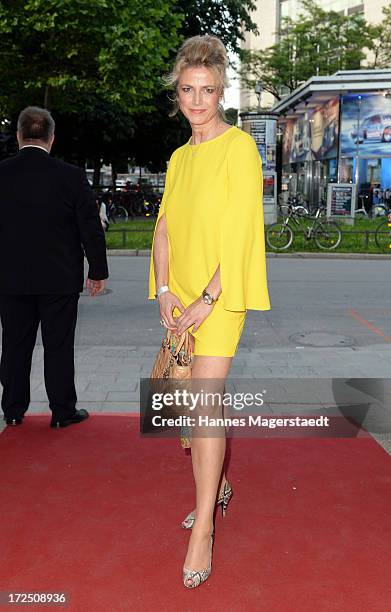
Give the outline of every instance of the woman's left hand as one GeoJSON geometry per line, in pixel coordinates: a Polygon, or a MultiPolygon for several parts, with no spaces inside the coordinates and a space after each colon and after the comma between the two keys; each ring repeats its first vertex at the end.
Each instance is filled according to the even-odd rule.
{"type": "Polygon", "coordinates": [[[215,306],[206,304],[201,297],[200,297],[186,308],[184,312],[176,319],[177,325],[177,332],[179,335],[181,334],[192,325],[194,324],[192,332],[197,331],[200,326],[203,322],[210,314],[215,306]]]}

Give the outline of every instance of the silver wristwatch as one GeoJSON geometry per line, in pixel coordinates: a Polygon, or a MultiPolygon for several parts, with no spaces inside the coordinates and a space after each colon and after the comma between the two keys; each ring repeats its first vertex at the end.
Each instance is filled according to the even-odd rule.
{"type": "Polygon", "coordinates": [[[204,302],[209,305],[215,304],[214,303],[218,300],[215,298],[204,289],[202,293],[202,297],[204,302]]]}

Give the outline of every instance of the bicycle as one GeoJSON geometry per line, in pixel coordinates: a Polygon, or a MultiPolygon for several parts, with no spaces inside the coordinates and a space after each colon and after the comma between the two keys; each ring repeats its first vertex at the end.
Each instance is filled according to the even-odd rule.
{"type": "Polygon", "coordinates": [[[124,202],[125,207],[132,218],[139,217],[147,217],[157,216],[161,200],[161,197],[151,189],[145,189],[137,185],[123,194],[126,199],[124,202]]]}
{"type": "Polygon", "coordinates": [[[295,229],[301,229],[304,222],[305,226],[304,236],[308,240],[313,239],[318,247],[323,250],[332,250],[338,247],[341,241],[342,235],[338,226],[335,222],[327,220],[324,216],[325,206],[320,206],[316,211],[315,216],[303,216],[290,206],[287,216],[282,222],[278,222],[269,226],[266,232],[266,240],[269,247],[277,251],[282,251],[288,249],[292,244],[294,237],[294,230],[292,226],[296,226],[295,229]],[[309,226],[306,221],[313,221],[309,226]]]}
{"type": "Polygon", "coordinates": [[[289,196],[286,204],[283,201],[282,195],[281,193],[278,199],[278,216],[285,216],[289,211],[289,207],[291,207],[301,216],[309,216],[309,211],[308,204],[300,193],[298,193],[297,196],[289,196]]]}
{"type": "Polygon", "coordinates": [[[361,194],[358,196],[361,201],[361,207],[355,209],[355,216],[360,217],[365,217],[371,219],[377,217],[384,216],[388,213],[389,209],[388,205],[382,202],[379,202],[368,206],[369,195],[361,194]],[[364,200],[367,200],[367,206],[365,206],[364,200]]]}
{"type": "Polygon", "coordinates": [[[115,223],[120,222],[127,222],[129,217],[128,211],[123,204],[120,192],[113,192],[108,190],[107,192],[101,193],[97,195],[97,202],[105,204],[106,208],[106,214],[109,222],[115,223]]]}
{"type": "Polygon", "coordinates": [[[129,216],[126,208],[115,202],[111,201],[107,206],[107,215],[108,219],[114,223],[120,222],[127,222],[129,216]]]}
{"type": "Polygon", "coordinates": [[[391,212],[389,212],[386,220],[380,223],[377,228],[375,234],[375,240],[376,244],[381,251],[391,253],[391,212]]]}

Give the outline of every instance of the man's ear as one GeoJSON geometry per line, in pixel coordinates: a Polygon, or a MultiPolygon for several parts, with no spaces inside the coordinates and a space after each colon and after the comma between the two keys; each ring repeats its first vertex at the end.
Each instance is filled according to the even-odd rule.
{"type": "Polygon", "coordinates": [[[54,133],[49,142],[49,151],[50,151],[53,145],[55,138],[55,136],[54,133]]]}
{"type": "Polygon", "coordinates": [[[17,129],[16,136],[19,147],[21,146],[21,141],[19,132],[17,129]]]}

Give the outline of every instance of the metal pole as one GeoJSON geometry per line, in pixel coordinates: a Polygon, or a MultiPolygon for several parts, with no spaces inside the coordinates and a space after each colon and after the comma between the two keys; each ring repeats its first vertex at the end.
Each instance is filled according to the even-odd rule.
{"type": "Polygon", "coordinates": [[[342,107],[343,99],[341,94],[339,94],[339,98],[338,119],[338,129],[337,152],[337,183],[342,182],[340,181],[341,167],[340,168],[341,161],[341,140],[342,118],[342,107]]]}
{"type": "MultiPolygon", "coordinates": [[[[318,42],[316,48],[317,54],[317,58],[321,57],[320,56],[320,46],[318,42]]],[[[316,70],[316,75],[319,76],[319,60],[318,58],[316,70]]]]}
{"type": "Polygon", "coordinates": [[[359,166],[359,155],[360,133],[360,122],[361,100],[362,98],[359,94],[358,99],[358,121],[357,126],[356,149],[356,166],[355,173],[356,195],[356,208],[358,208],[358,204],[359,182],[360,177],[359,166]]]}
{"type": "Polygon", "coordinates": [[[256,85],[255,86],[255,93],[257,94],[258,98],[258,111],[262,110],[261,109],[261,99],[263,88],[262,81],[257,81],[256,85]]]}

